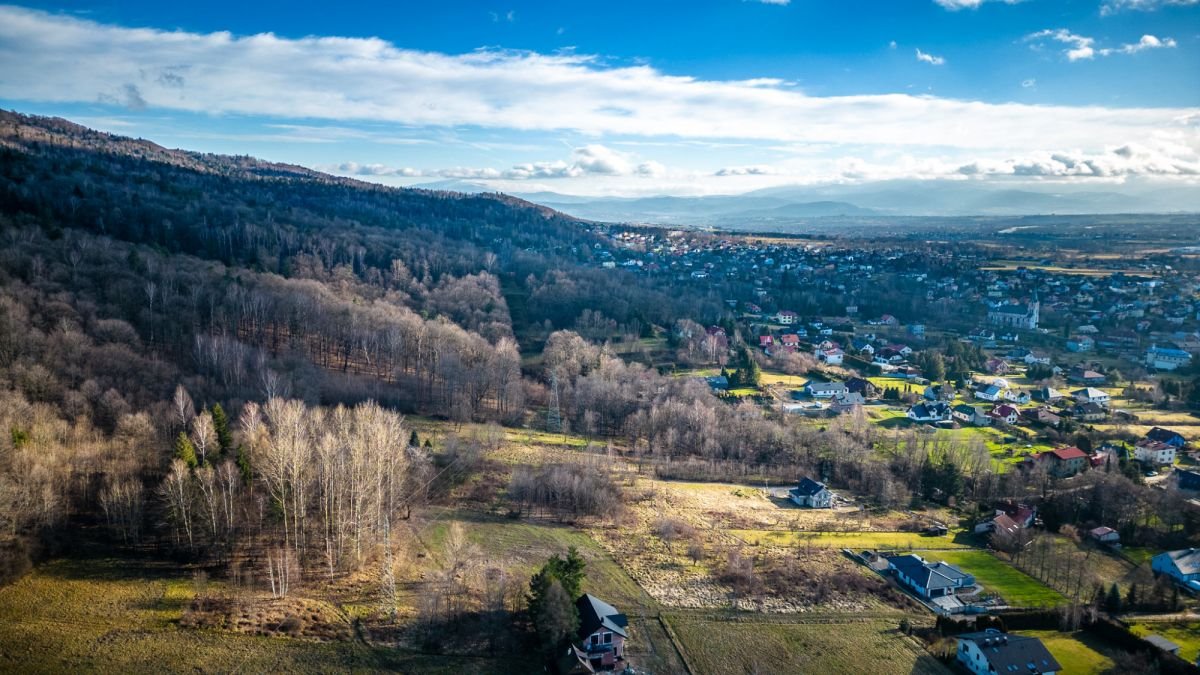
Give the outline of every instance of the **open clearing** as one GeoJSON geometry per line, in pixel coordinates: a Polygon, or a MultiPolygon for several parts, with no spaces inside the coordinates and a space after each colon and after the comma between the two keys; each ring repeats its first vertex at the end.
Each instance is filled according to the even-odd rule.
{"type": "Polygon", "coordinates": [[[815,547],[839,549],[848,548],[855,551],[868,550],[942,550],[972,548],[970,544],[956,539],[953,535],[943,536],[928,536],[913,532],[829,532],[774,530],[731,530],[731,534],[749,544],[788,547],[815,547]]]}
{"type": "Polygon", "coordinates": [[[938,552],[934,555],[924,556],[927,560],[942,560],[957,566],[964,571],[975,576],[977,582],[985,587],[985,592],[992,592],[1001,595],[1011,606],[1028,607],[1056,606],[1066,602],[1066,598],[1057,592],[985,551],[977,550],[948,550],[938,552]]]}
{"type": "Polygon", "coordinates": [[[1195,663],[1200,656],[1200,621],[1184,622],[1170,622],[1147,621],[1131,624],[1130,629],[1140,637],[1155,634],[1159,635],[1175,643],[1181,647],[1179,656],[1190,663],[1195,663]]]}
{"type": "Polygon", "coordinates": [[[146,566],[127,560],[97,560],[48,562],[19,581],[0,589],[0,671],[30,673],[99,672],[272,672],[303,671],[314,672],[386,670],[456,673],[529,672],[537,666],[519,658],[495,659],[437,656],[370,647],[360,642],[319,642],[310,640],[253,636],[234,632],[179,628],[178,621],[194,594],[191,583],[176,566],[146,566]]]}
{"type": "Polygon", "coordinates": [[[945,675],[951,672],[930,655],[913,639],[902,634],[895,622],[875,621],[832,623],[721,622],[674,615],[669,617],[669,623],[684,649],[689,664],[695,673],[911,673],[915,675],[945,675]]]}
{"type": "Polygon", "coordinates": [[[1020,634],[1041,639],[1049,651],[1064,668],[1062,672],[1083,675],[1098,675],[1107,671],[1115,665],[1107,649],[1099,639],[1083,631],[1072,633],[1063,633],[1055,631],[1016,631],[1020,634]]]}

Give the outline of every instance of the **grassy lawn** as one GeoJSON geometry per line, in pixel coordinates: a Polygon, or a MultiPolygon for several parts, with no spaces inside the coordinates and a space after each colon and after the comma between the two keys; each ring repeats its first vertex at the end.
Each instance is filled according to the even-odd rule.
{"type": "Polygon", "coordinates": [[[1162,551],[1153,548],[1131,547],[1122,547],[1121,551],[1125,556],[1139,565],[1149,564],[1154,555],[1162,551]]]}
{"type": "Polygon", "coordinates": [[[329,642],[254,636],[234,632],[178,628],[177,622],[193,595],[191,582],[178,566],[150,566],[126,559],[59,560],[43,565],[17,582],[0,589],[0,672],[45,673],[78,672],[352,672],[385,671],[451,673],[530,672],[539,664],[515,658],[436,657],[368,646],[360,642],[329,642]]]}
{"type": "Polygon", "coordinates": [[[1179,656],[1190,663],[1195,663],[1200,654],[1200,621],[1192,622],[1148,622],[1132,624],[1129,629],[1140,637],[1155,634],[1159,635],[1175,643],[1181,647],[1179,656]]]}
{"type": "Polygon", "coordinates": [[[824,623],[720,622],[673,615],[669,620],[689,664],[695,673],[910,673],[916,675],[943,675],[951,672],[925,651],[915,640],[900,634],[894,622],[869,621],[834,624],[824,623]]]}
{"type": "Polygon", "coordinates": [[[803,547],[807,546],[839,549],[846,548],[857,551],[866,549],[903,550],[939,550],[972,548],[970,544],[956,540],[955,533],[945,536],[925,536],[919,533],[907,532],[814,532],[779,530],[730,530],[731,534],[750,544],[790,547],[803,547]]]}
{"type": "Polygon", "coordinates": [[[985,587],[985,591],[997,593],[1013,606],[1026,607],[1056,606],[1067,601],[1061,594],[985,551],[977,550],[948,550],[936,552],[936,555],[924,556],[927,560],[943,560],[959,567],[964,571],[975,576],[977,582],[985,587]]]}
{"type": "Polygon", "coordinates": [[[1062,672],[1083,675],[1099,675],[1115,665],[1108,653],[1107,647],[1095,637],[1083,631],[1072,633],[1063,633],[1055,631],[1017,631],[1019,634],[1039,638],[1055,658],[1064,668],[1062,672]]]}

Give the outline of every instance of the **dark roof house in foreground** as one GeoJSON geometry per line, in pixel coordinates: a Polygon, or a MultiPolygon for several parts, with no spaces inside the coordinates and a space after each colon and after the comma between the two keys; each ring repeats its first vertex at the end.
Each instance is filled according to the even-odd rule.
{"type": "Polygon", "coordinates": [[[1037,675],[1051,675],[1063,669],[1038,638],[1003,633],[995,629],[989,629],[984,631],[959,635],[956,660],[971,672],[980,675],[1004,675],[1008,674],[1037,675]]]}
{"type": "Polygon", "coordinates": [[[590,594],[584,594],[577,599],[576,604],[580,622],[577,634],[577,643],[572,645],[568,656],[572,667],[562,669],[569,673],[588,673],[625,670],[624,651],[625,641],[628,637],[628,621],[625,615],[609,604],[590,594]]]}

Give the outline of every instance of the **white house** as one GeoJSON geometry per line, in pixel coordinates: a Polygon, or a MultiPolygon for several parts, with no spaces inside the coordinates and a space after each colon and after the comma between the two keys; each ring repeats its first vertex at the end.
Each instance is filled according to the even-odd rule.
{"type": "Polygon", "coordinates": [[[789,325],[796,323],[798,316],[795,312],[786,310],[778,312],[775,317],[778,324],[789,325]]]}
{"type": "Polygon", "coordinates": [[[832,508],[835,495],[822,483],[815,481],[808,477],[804,477],[799,483],[797,487],[789,490],[788,495],[790,500],[799,506],[813,508],[832,508]]]}
{"type": "Polygon", "coordinates": [[[948,419],[951,414],[951,409],[948,403],[944,402],[923,402],[913,405],[907,412],[907,417],[913,421],[922,422],[936,422],[948,419]]]}
{"type": "Polygon", "coordinates": [[[832,398],[836,396],[843,396],[849,392],[844,382],[819,382],[811,381],[806,384],[805,388],[810,395],[815,398],[832,398]]]}
{"type": "Polygon", "coordinates": [[[1076,390],[1070,393],[1077,402],[1084,403],[1095,403],[1099,405],[1107,406],[1111,400],[1109,394],[1099,389],[1090,387],[1076,390]]]}
{"type": "Polygon", "coordinates": [[[1155,369],[1172,371],[1178,368],[1189,366],[1192,357],[1189,352],[1171,347],[1161,347],[1153,345],[1146,351],[1145,362],[1147,366],[1155,369]]]}
{"type": "Polygon", "coordinates": [[[1134,456],[1136,460],[1148,464],[1166,466],[1174,464],[1176,456],[1176,447],[1164,443],[1144,438],[1136,443],[1134,449],[1134,456]]]}
{"type": "Polygon", "coordinates": [[[1052,675],[1061,671],[1062,667],[1039,639],[1025,636],[1007,634],[993,628],[980,632],[957,635],[958,646],[956,660],[969,671],[978,675],[1020,674],[1027,675],[1052,675]]]}
{"type": "Polygon", "coordinates": [[[845,354],[843,350],[837,347],[825,349],[817,348],[813,353],[819,361],[832,365],[842,365],[843,363],[845,354]]]}
{"type": "Polygon", "coordinates": [[[1200,592],[1200,547],[1165,552],[1152,557],[1152,571],[1157,574],[1164,574],[1174,579],[1176,583],[1193,592],[1200,592]]]}
{"type": "Polygon", "coordinates": [[[991,384],[979,389],[975,390],[973,395],[977,399],[993,402],[1001,400],[1006,392],[1005,388],[995,384],[991,384]]]}

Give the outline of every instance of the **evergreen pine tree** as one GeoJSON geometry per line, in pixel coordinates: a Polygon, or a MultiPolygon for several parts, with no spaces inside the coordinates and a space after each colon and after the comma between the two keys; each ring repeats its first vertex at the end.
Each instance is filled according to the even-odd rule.
{"type": "Polygon", "coordinates": [[[228,418],[220,403],[214,403],[211,409],[211,414],[221,456],[227,456],[234,448],[234,441],[229,426],[228,418]]]}
{"type": "Polygon", "coordinates": [[[198,460],[194,446],[191,440],[185,432],[180,432],[176,439],[174,450],[175,457],[184,461],[188,467],[193,469],[198,466],[198,460]]]}
{"type": "Polygon", "coordinates": [[[410,435],[410,438],[408,442],[408,447],[420,447],[420,440],[417,432],[414,428],[410,435]]]}
{"type": "Polygon", "coordinates": [[[1110,613],[1116,613],[1120,612],[1122,603],[1119,590],[1116,583],[1113,583],[1110,588],[1105,603],[1105,609],[1110,613]]]}

